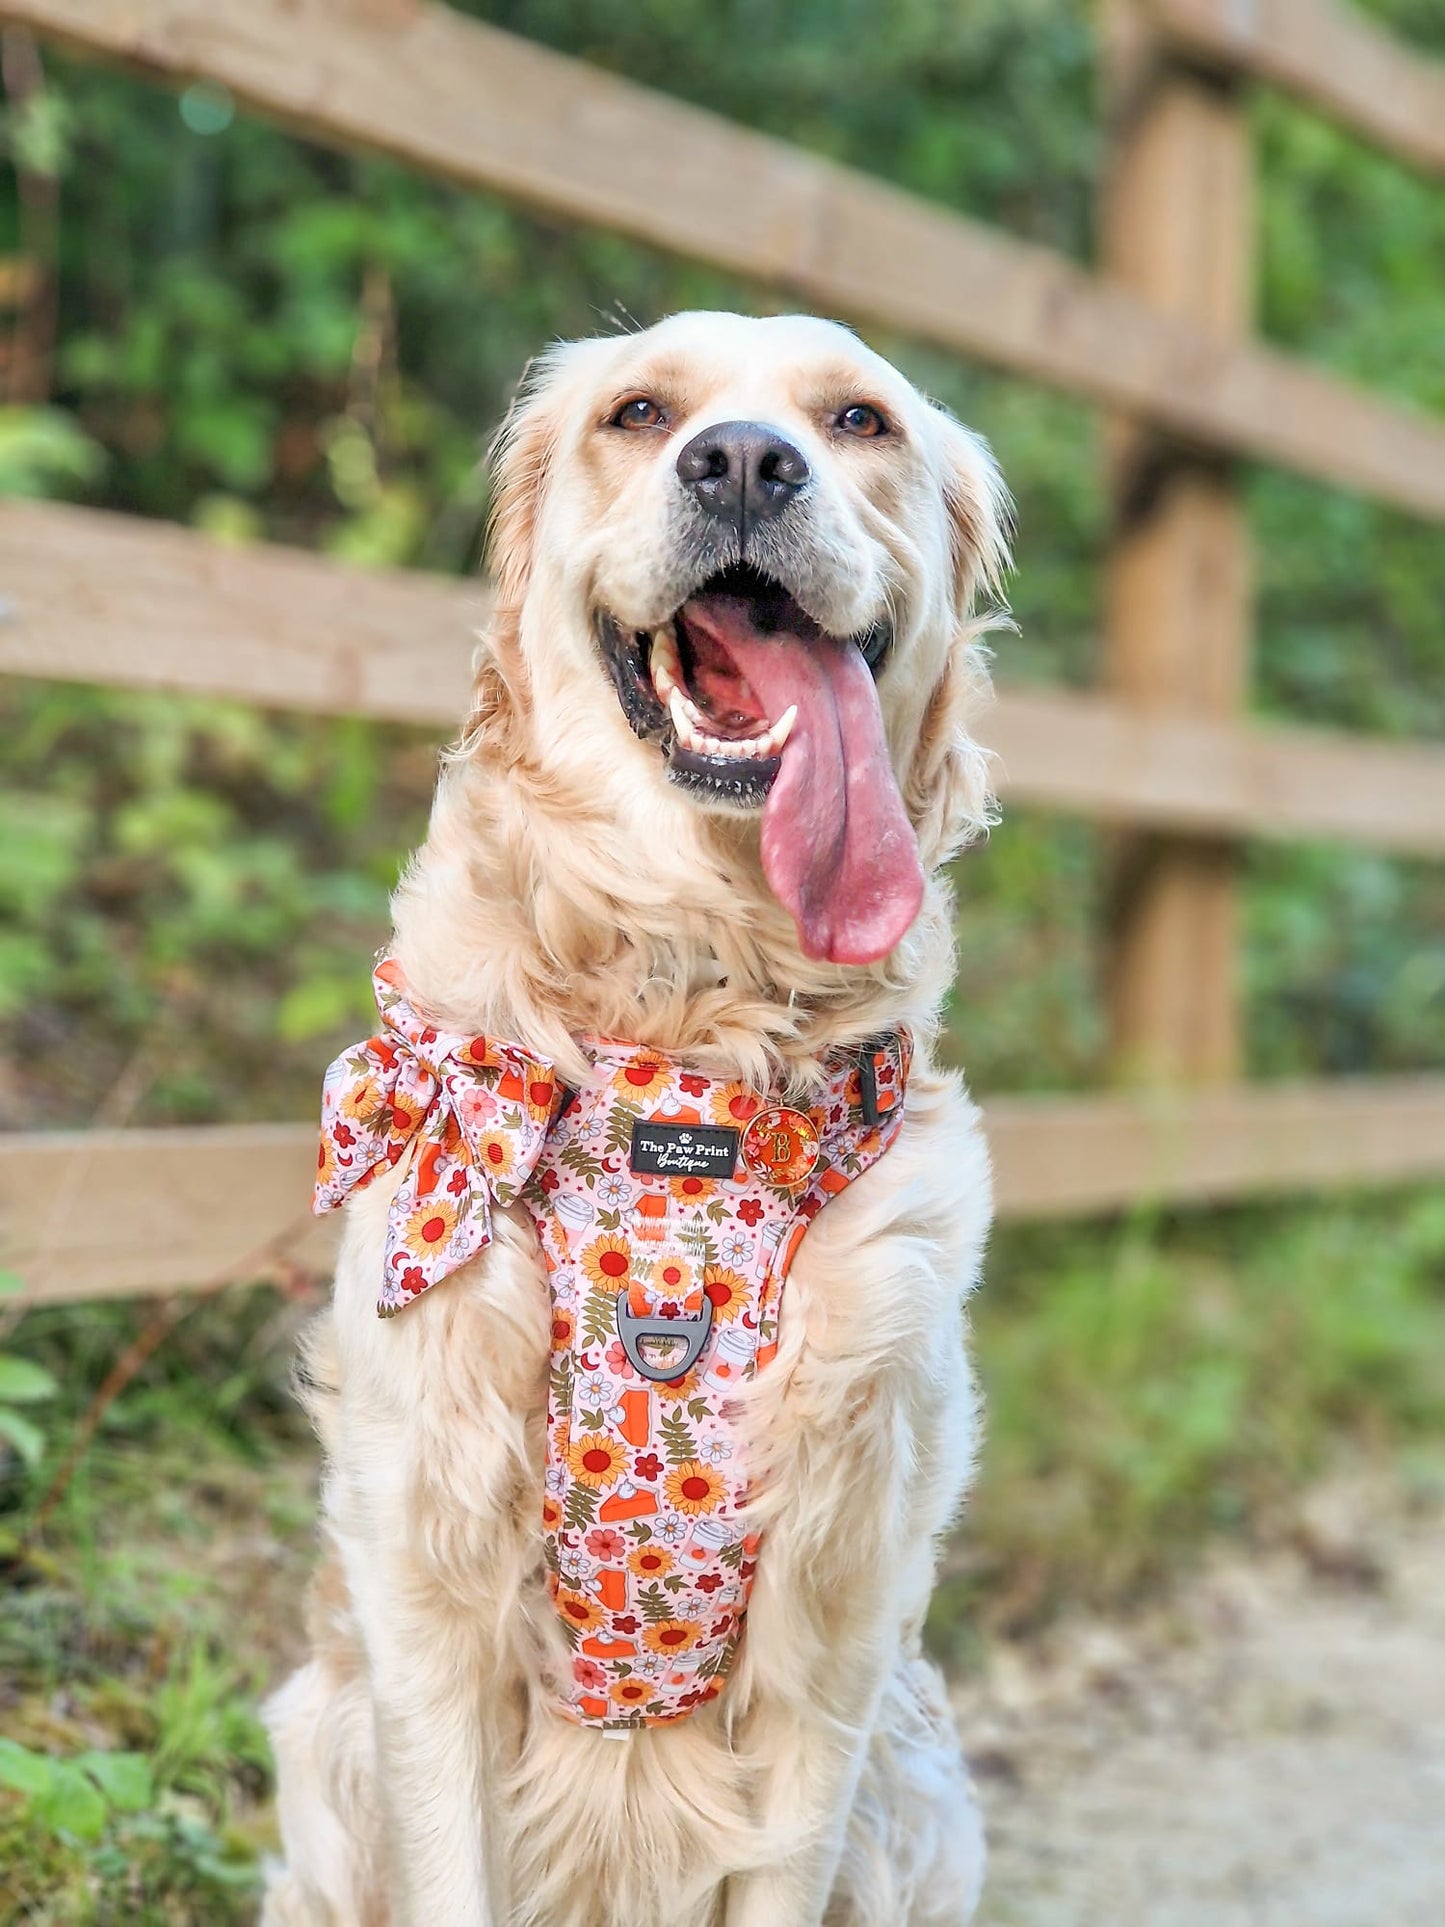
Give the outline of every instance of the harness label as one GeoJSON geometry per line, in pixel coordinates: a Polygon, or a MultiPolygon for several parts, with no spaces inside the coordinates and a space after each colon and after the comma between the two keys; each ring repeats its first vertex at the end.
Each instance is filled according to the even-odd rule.
{"type": "Polygon", "coordinates": [[[702,1176],[726,1180],[732,1178],[736,1164],[739,1133],[735,1128],[671,1124],[638,1118],[632,1124],[629,1163],[633,1173],[677,1177],[702,1176]]]}

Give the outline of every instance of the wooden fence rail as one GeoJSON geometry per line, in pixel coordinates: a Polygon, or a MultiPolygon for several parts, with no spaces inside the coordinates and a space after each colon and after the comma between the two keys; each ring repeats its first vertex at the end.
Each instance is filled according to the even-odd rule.
{"type": "MultiPolygon", "coordinates": [[[[0,672],[234,698],[267,707],[356,715],[454,730],[468,703],[473,633],[487,618],[487,585],[403,571],[365,571],[274,544],[234,548],[172,525],[70,506],[13,502],[0,505],[0,672]]],[[[1231,837],[1341,840],[1413,855],[1445,856],[1445,749],[1297,727],[1231,724],[1143,712],[1115,699],[1007,684],[978,721],[979,734],[997,754],[999,788],[1011,801],[1114,823],[1231,837]]]]}
{"type": "Polygon", "coordinates": [[[1320,0],[1152,0],[1160,31],[1172,46],[1205,68],[1225,75],[1244,72],[1287,89],[1357,133],[1419,168],[1445,172],[1445,65],[1407,47],[1350,8],[1320,4],[1320,0]]]}
{"type": "MultiPolygon", "coordinates": [[[[1038,1220],[1172,1204],[1260,1198],[1297,1188],[1332,1189],[1432,1177],[1445,1168],[1445,1078],[1294,1083],[1197,1093],[992,1099],[985,1107],[1000,1218],[1038,1220]]],[[[311,1125],[252,1125],[20,1135],[9,1142],[0,1163],[0,1219],[8,1228],[6,1259],[39,1304],[149,1293],[213,1282],[247,1282],[268,1268],[263,1248],[279,1239],[288,1264],[325,1269],[334,1253],[338,1221],[308,1215],[317,1136],[311,1125]]]]}
{"type": "MultiPolygon", "coordinates": [[[[1445,521],[1445,425],[1332,378],[1247,336],[1248,155],[1232,86],[1241,73],[1282,86],[1425,169],[1445,167],[1445,72],[1328,0],[1108,0],[1112,225],[1104,277],[880,182],[457,14],[434,0],[0,0],[0,19],[171,83],[206,77],[306,138],[375,154],[572,219],[595,222],[850,316],[894,328],[1082,396],[1116,415],[1115,456],[1163,479],[1149,501],[1121,498],[1106,614],[1110,696],[1006,686],[978,731],[999,753],[1000,786],[1012,799],[1150,832],[1159,840],[1163,945],[1146,933],[1125,975],[1145,989],[1208,897],[1228,917],[1228,844],[1245,837],[1328,838],[1434,858],[1445,855],[1445,750],[1247,721],[1248,558],[1222,455],[1261,458],[1445,521]],[[1214,583],[1208,621],[1187,600],[1205,577],[1214,583]]],[[[486,585],[352,569],[271,547],[231,550],[186,531],[73,508],[14,503],[0,510],[0,672],[191,692],[451,728],[464,709],[473,629],[486,617],[486,585]]],[[[1032,1217],[1266,1195],[1282,1188],[1401,1182],[1445,1173],[1445,1077],[993,1100],[987,1107],[1002,1216],[1032,1217]]],[[[170,1288],[222,1277],[291,1225],[299,1261],[325,1263],[334,1231],[303,1220],[313,1134],[308,1125],[11,1137],[0,1149],[0,1261],[18,1265],[39,1302],[170,1288]]],[[[1182,1021],[1176,1001],[1148,1017],[1168,1043],[1182,1021]]],[[[1208,1076],[1181,1051],[1174,1068],[1208,1076]]]]}

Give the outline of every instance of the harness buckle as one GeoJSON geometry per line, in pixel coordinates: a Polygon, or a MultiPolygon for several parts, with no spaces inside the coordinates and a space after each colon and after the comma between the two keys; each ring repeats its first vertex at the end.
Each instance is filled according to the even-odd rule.
{"type": "Polygon", "coordinates": [[[859,1087],[859,1106],[864,1124],[870,1129],[879,1126],[881,1115],[875,1058],[877,1050],[890,1048],[891,1038],[879,1037],[868,1041],[857,1051],[855,1060],[859,1087]]]}
{"type": "Polygon", "coordinates": [[[698,1362],[710,1334],[714,1316],[713,1301],[704,1294],[700,1315],[690,1318],[666,1317],[657,1314],[638,1316],[630,1310],[628,1289],[624,1287],[618,1294],[615,1308],[618,1337],[631,1363],[642,1376],[653,1382],[666,1382],[683,1377],[698,1362]],[[664,1345],[667,1355],[661,1359],[647,1357],[643,1347],[664,1345]]]}

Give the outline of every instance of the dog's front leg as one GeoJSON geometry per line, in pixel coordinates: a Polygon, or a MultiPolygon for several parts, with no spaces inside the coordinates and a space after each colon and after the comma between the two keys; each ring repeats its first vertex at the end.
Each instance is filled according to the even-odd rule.
{"type": "MultiPolygon", "coordinates": [[[[818,1218],[794,1265],[777,1365],[757,1380],[755,1422],[763,1545],[741,1666],[750,1701],[744,1744],[768,1764],[758,1803],[760,1820],[782,1836],[771,1863],[730,1883],[725,1927],[818,1927],[830,1905],[885,1689],[914,1649],[931,1587],[936,1540],[951,1516],[971,1464],[976,1420],[974,1388],[965,1356],[961,1302],[973,1277],[986,1220],[986,1174],[971,1116],[949,1084],[918,1078],[897,1147],[818,1218]]],[[[908,1897],[884,1903],[839,1896],[849,1927],[902,1927],[917,1909],[908,1897]]],[[[892,1813],[885,1834],[927,1829],[933,1816],[892,1813]]],[[[968,1905],[960,1893],[955,1913],[947,1896],[926,1918],[964,1921],[968,1905]]]]}
{"type": "Polygon", "coordinates": [[[529,1489],[538,1442],[527,1434],[526,1413],[539,1405],[547,1332],[547,1291],[531,1229],[500,1213],[480,1268],[386,1322],[373,1309],[387,1196],[366,1193],[352,1206],[335,1289],[341,1398],[339,1420],[330,1438],[326,1498],[363,1644],[376,1736],[376,1808],[383,1816],[393,1927],[492,1927],[506,1916],[507,1874],[498,1837],[508,1698],[504,1685],[518,1576],[536,1556],[533,1543],[541,1499],[529,1489]]]}
{"type": "MultiPolygon", "coordinates": [[[[818,1927],[824,1916],[842,1856],[846,1828],[869,1745],[873,1707],[868,1706],[852,1729],[827,1725],[796,1707],[768,1709],[766,1717],[770,1762],[759,1805],[765,1824],[785,1820],[794,1844],[770,1864],[729,1881],[724,1927],[818,1927]]],[[[869,1922],[867,1927],[901,1927],[900,1923],[869,1922]]]]}
{"type": "Polygon", "coordinates": [[[378,1803],[388,1835],[385,1859],[391,1873],[392,1927],[491,1927],[501,1917],[486,1840],[487,1816],[492,1809],[483,1743],[484,1667],[477,1636],[402,1545],[370,1542],[348,1561],[356,1611],[366,1649],[375,1723],[378,1803]]]}

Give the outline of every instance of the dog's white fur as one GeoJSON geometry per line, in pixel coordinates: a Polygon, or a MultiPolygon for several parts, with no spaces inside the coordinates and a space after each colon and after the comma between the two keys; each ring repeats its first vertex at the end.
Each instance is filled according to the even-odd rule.
{"type": "Polygon", "coordinates": [[[332,1307],[312,1339],[304,1373],[326,1456],[322,1563],[309,1606],[314,1656],[270,1702],[286,1863],[272,1871],[263,1917],[270,1927],[689,1927],[955,1927],[971,1915],[982,1874],[982,1834],[938,1674],[918,1650],[936,1548],[969,1476],[977,1418],[962,1315],[987,1228],[989,1175],[975,1116],[957,1080],[931,1065],[928,1044],[952,966],[952,902],[940,867],[987,818],[986,769],[963,724],[982,675],[974,595],[1002,562],[1001,489],[985,448],[843,329],[819,321],[687,314],[635,336],[578,343],[549,355],[499,444],[493,549],[499,597],[468,732],[443,773],[428,839],[396,893],[396,946],[417,1002],[449,1026],[515,1038],[577,1076],[577,1034],[623,1035],[682,1053],[703,1069],[804,1088],[824,1053],[906,1022],[919,1040],[903,1131],[891,1153],[826,1209],[803,1242],[786,1290],[780,1355],[750,1389],[751,1466],[763,1548],[742,1651],[722,1700],[677,1723],[616,1741],[561,1720],[546,1704],[543,1659],[563,1637],[542,1583],[540,1524],[549,1293],[529,1219],[497,1211],[495,1243],[471,1266],[386,1323],[374,1311],[387,1197],[377,1184],[351,1205],[332,1307]],[[809,456],[798,600],[836,634],[892,612],[896,642],[879,684],[890,744],[930,885],[917,923],[889,959],[864,970],[810,962],[761,875],[756,820],[704,809],[665,780],[658,753],[631,734],[598,658],[592,619],[603,608],[634,629],[663,622],[690,588],[678,550],[677,448],[705,424],[736,418],[775,423],[809,456]],[[672,431],[628,434],[606,426],[620,399],[663,393],[672,431]],[[846,442],[828,424],[855,399],[881,407],[894,431],[877,442],[846,442]]]}

